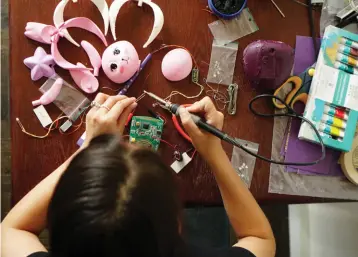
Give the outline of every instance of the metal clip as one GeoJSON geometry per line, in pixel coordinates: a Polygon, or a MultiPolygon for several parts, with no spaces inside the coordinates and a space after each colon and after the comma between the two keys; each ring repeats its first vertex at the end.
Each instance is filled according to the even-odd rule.
{"type": "Polygon", "coordinates": [[[235,115],[236,113],[236,106],[238,90],[238,85],[236,84],[230,84],[228,88],[229,101],[228,108],[227,110],[229,115],[235,115]]]}

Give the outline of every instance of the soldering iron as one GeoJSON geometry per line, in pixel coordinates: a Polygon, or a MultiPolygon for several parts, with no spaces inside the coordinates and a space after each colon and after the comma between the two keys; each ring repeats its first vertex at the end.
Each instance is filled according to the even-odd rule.
{"type": "MultiPolygon", "coordinates": [[[[280,117],[285,116],[302,119],[305,122],[309,123],[312,128],[315,132],[320,142],[322,149],[322,153],[321,157],[317,160],[312,162],[306,163],[300,163],[286,162],[276,161],[262,156],[255,153],[251,151],[241,144],[234,138],[222,131],[209,124],[197,115],[190,113],[192,119],[197,126],[201,129],[227,142],[240,148],[247,153],[260,159],[268,162],[280,165],[308,166],[317,164],[325,158],[326,151],[324,146],[323,141],[318,131],[312,122],[298,114],[278,97],[271,95],[259,95],[252,99],[249,105],[250,110],[255,114],[262,117],[280,117]],[[252,108],[252,103],[261,98],[269,98],[267,97],[274,98],[277,100],[282,102],[287,108],[289,112],[288,113],[274,114],[265,114],[259,113],[252,108]]],[[[182,105],[172,103],[163,99],[152,93],[145,91],[143,92],[157,101],[165,107],[169,111],[174,115],[179,116],[179,112],[180,108],[185,108],[180,106],[182,105]]]]}

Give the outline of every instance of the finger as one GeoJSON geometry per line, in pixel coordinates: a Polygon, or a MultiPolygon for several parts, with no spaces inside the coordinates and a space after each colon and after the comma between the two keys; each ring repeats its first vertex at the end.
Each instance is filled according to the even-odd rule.
{"type": "Polygon", "coordinates": [[[134,97],[132,98],[127,98],[119,102],[117,102],[107,114],[108,119],[109,118],[112,118],[116,120],[118,120],[122,113],[123,113],[124,109],[131,105],[131,104],[135,102],[136,99],[134,97]]]}
{"type": "Polygon", "coordinates": [[[103,104],[110,96],[106,94],[100,93],[98,93],[95,98],[94,101],[100,104],[103,104]]]}
{"type": "Polygon", "coordinates": [[[127,122],[129,116],[132,111],[136,108],[138,104],[135,102],[133,103],[123,110],[122,114],[119,119],[118,123],[118,127],[122,130],[123,130],[127,122]]]}
{"type": "Polygon", "coordinates": [[[184,128],[191,138],[197,137],[202,135],[202,133],[192,119],[190,114],[187,110],[186,108],[179,108],[179,113],[181,120],[181,122],[184,128]]]}
{"type": "Polygon", "coordinates": [[[215,106],[214,104],[209,97],[204,97],[203,99],[199,101],[194,103],[192,106],[186,108],[190,112],[204,112],[206,117],[208,115],[209,115],[217,111],[215,106]]]}
{"type": "Polygon", "coordinates": [[[103,107],[98,109],[97,112],[100,115],[104,115],[110,111],[115,104],[119,101],[126,99],[127,97],[123,95],[115,95],[117,96],[112,96],[108,97],[104,103],[102,105],[103,107]]]}
{"type": "Polygon", "coordinates": [[[222,112],[218,112],[218,111],[214,113],[207,118],[206,122],[211,125],[221,130],[223,126],[224,120],[224,116],[222,112]]]}
{"type": "MultiPolygon", "coordinates": [[[[95,102],[99,104],[103,104],[107,99],[109,96],[109,95],[101,93],[98,93],[95,98],[94,101],[95,102]]],[[[92,117],[95,112],[99,109],[99,108],[95,106],[94,107],[93,106],[87,114],[87,117],[92,117]]]]}

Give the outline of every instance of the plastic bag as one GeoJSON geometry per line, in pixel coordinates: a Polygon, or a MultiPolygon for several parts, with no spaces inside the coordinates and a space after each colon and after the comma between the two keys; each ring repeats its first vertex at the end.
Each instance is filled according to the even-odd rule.
{"type": "Polygon", "coordinates": [[[207,82],[228,85],[232,84],[238,48],[238,43],[230,43],[226,45],[220,45],[214,40],[212,45],[212,49],[210,62],[209,69],[207,77],[207,82]]]}
{"type": "MultiPolygon", "coordinates": [[[[83,94],[64,80],[64,82],[60,92],[56,99],[53,103],[67,116],[69,117],[72,122],[76,120],[86,108],[86,107],[90,105],[90,100],[83,94]]],[[[51,88],[54,83],[61,76],[55,75],[48,79],[40,88],[40,92],[44,93],[51,88]]]]}
{"type": "MultiPolygon", "coordinates": [[[[245,152],[241,149],[235,146],[234,145],[231,162],[233,166],[236,171],[248,188],[250,187],[254,169],[256,161],[256,157],[253,156],[245,152]]],[[[239,139],[236,139],[238,142],[256,154],[257,154],[259,148],[259,144],[239,139]]]]}
{"type": "MultiPolygon", "coordinates": [[[[350,5],[349,0],[325,0],[322,7],[320,23],[320,34],[322,38],[326,27],[330,25],[334,25],[334,27],[337,23],[335,17],[337,13],[349,5],[350,5]]],[[[348,30],[353,33],[357,33],[358,32],[357,25],[355,24],[351,24],[344,28],[344,29],[348,30]]],[[[354,4],[358,4],[358,0],[354,0],[354,4]]]]}

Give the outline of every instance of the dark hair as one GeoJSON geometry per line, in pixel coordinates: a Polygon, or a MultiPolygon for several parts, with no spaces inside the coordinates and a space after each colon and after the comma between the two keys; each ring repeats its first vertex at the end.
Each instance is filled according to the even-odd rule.
{"type": "Polygon", "coordinates": [[[50,251],[52,257],[79,257],[146,256],[172,256],[176,247],[181,241],[179,232],[178,221],[180,209],[176,185],[172,171],[163,163],[158,155],[150,150],[141,148],[131,148],[119,142],[117,137],[109,135],[103,135],[92,140],[89,146],[77,155],[71,162],[57,184],[48,212],[48,224],[50,236],[50,251]]]}

